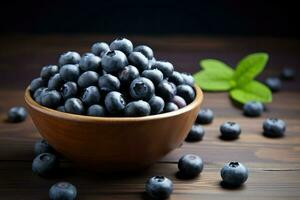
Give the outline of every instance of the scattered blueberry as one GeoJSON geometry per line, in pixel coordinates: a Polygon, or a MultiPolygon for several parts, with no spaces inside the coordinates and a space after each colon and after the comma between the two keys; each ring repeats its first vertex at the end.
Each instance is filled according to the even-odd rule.
{"type": "Polygon", "coordinates": [[[37,174],[42,176],[46,176],[54,172],[56,169],[58,165],[58,161],[55,155],[50,153],[42,153],[35,157],[32,164],[32,171],[37,174]]]}
{"type": "Polygon", "coordinates": [[[50,200],[75,200],[77,196],[77,190],[75,186],[70,183],[66,182],[60,182],[55,184],[50,188],[49,192],[49,196],[50,200]]]}
{"type": "Polygon", "coordinates": [[[66,83],[62,86],[61,90],[61,94],[64,100],[66,100],[70,98],[75,97],[78,91],[77,84],[75,82],[71,82],[71,81],[66,83]]]}
{"type": "Polygon", "coordinates": [[[123,52],[124,54],[129,55],[133,50],[133,45],[131,41],[125,38],[118,38],[114,40],[110,45],[110,49],[113,50],[118,50],[123,52]]]}
{"type": "Polygon", "coordinates": [[[46,106],[44,107],[54,108],[58,107],[60,105],[61,99],[61,95],[58,91],[54,90],[46,90],[42,92],[40,96],[41,96],[41,105],[46,106]]]}
{"type": "Polygon", "coordinates": [[[59,68],[57,67],[59,66],[53,65],[47,65],[49,66],[44,66],[41,71],[40,76],[42,79],[47,80],[52,76],[57,73],[58,73],[59,68]]]}
{"type": "Polygon", "coordinates": [[[267,118],[263,123],[263,134],[268,137],[274,137],[272,138],[278,137],[282,137],[284,134],[286,129],[286,125],[284,121],[280,119],[274,118],[267,118]]]}
{"type": "Polygon", "coordinates": [[[232,162],[225,164],[223,168],[221,170],[221,176],[223,180],[223,183],[228,186],[239,186],[243,184],[248,178],[248,169],[242,164],[238,162],[232,162]]]}
{"type": "Polygon", "coordinates": [[[91,52],[95,55],[101,57],[106,53],[109,51],[110,51],[108,44],[103,42],[98,42],[94,44],[93,44],[91,48],[91,52]]]}
{"type": "Polygon", "coordinates": [[[27,112],[25,108],[23,107],[17,106],[19,107],[14,107],[10,108],[10,109],[7,114],[7,120],[10,122],[21,122],[25,120],[27,116],[27,112]]]}
{"type": "Polygon", "coordinates": [[[84,114],[85,112],[84,106],[81,100],[77,98],[71,98],[67,99],[64,105],[65,109],[65,110],[67,113],[78,114],[84,114]]]}
{"type": "Polygon", "coordinates": [[[225,140],[233,140],[238,138],[241,133],[241,130],[240,125],[234,122],[226,122],[224,123],[220,126],[221,138],[225,140]]]}
{"type": "Polygon", "coordinates": [[[92,116],[104,117],[106,114],[105,108],[103,106],[96,104],[95,104],[91,106],[87,109],[87,115],[92,116]]]}
{"type": "Polygon", "coordinates": [[[212,123],[214,116],[214,114],[212,110],[207,108],[203,108],[205,109],[201,109],[198,113],[197,116],[196,123],[201,124],[208,124],[212,123]]]}
{"type": "Polygon", "coordinates": [[[176,71],[175,70],[169,78],[168,81],[169,81],[175,84],[176,85],[186,84],[185,83],[185,82],[181,74],[182,73],[180,73],[176,71]]]}
{"type": "Polygon", "coordinates": [[[58,62],[60,67],[61,66],[68,64],[77,64],[79,63],[81,58],[79,54],[77,52],[69,51],[70,52],[63,53],[60,57],[58,62]]]}
{"type": "Polygon", "coordinates": [[[140,71],[142,71],[148,69],[148,60],[142,53],[138,52],[132,52],[131,54],[130,52],[128,59],[130,64],[137,67],[140,71]]]}
{"type": "Polygon", "coordinates": [[[281,82],[281,80],[279,78],[275,77],[270,77],[265,80],[265,84],[269,87],[271,91],[276,92],[280,90],[282,85],[281,82]]]}
{"type": "Polygon", "coordinates": [[[130,65],[126,66],[121,72],[120,70],[119,76],[118,76],[121,83],[127,86],[130,85],[131,82],[135,79],[139,77],[139,73],[138,69],[135,66],[130,65]]]}
{"type": "Polygon", "coordinates": [[[175,103],[178,107],[178,108],[182,108],[186,106],[187,105],[186,102],[182,97],[175,95],[171,101],[171,102],[175,103]]]}
{"type": "Polygon", "coordinates": [[[59,73],[56,74],[49,79],[48,84],[48,89],[51,90],[56,90],[60,89],[64,82],[61,78],[59,73]]]}
{"type": "Polygon", "coordinates": [[[169,62],[161,61],[156,61],[156,62],[152,64],[151,69],[157,69],[161,71],[164,75],[165,79],[167,77],[170,77],[172,74],[174,70],[174,69],[173,65],[169,62]]]}
{"type": "Polygon", "coordinates": [[[165,112],[170,112],[175,111],[179,109],[177,105],[175,103],[171,102],[167,102],[164,109],[165,112]]]}
{"type": "Polygon", "coordinates": [[[130,94],[132,98],[137,99],[142,99],[147,100],[151,98],[154,94],[155,88],[151,80],[148,79],[143,77],[138,78],[134,79],[130,85],[130,94]]]}
{"type": "Polygon", "coordinates": [[[77,82],[78,76],[79,78],[80,72],[79,67],[76,65],[71,64],[67,64],[67,65],[62,66],[60,69],[59,73],[61,77],[64,81],[72,81],[77,82]]]}
{"type": "Polygon", "coordinates": [[[151,197],[155,199],[166,199],[170,196],[173,191],[173,184],[171,180],[166,177],[162,176],[156,176],[149,178],[146,183],[145,189],[147,194],[151,197]]]}
{"type": "Polygon", "coordinates": [[[296,73],[295,69],[289,67],[285,67],[282,71],[281,74],[281,78],[285,80],[291,80],[295,78],[296,73]]]}
{"type": "Polygon", "coordinates": [[[92,71],[99,72],[101,68],[101,59],[99,57],[92,54],[88,54],[84,55],[81,59],[79,63],[79,68],[83,71],[92,71]]]}
{"type": "Polygon", "coordinates": [[[97,73],[93,71],[87,71],[83,73],[79,76],[79,77],[77,82],[79,87],[84,88],[91,86],[93,86],[97,85],[99,76],[98,73],[97,73]]]}
{"type": "Polygon", "coordinates": [[[196,124],[194,124],[188,134],[186,138],[185,137],[185,141],[192,142],[198,141],[202,140],[205,133],[205,132],[204,128],[200,125],[196,124]]]}
{"type": "Polygon", "coordinates": [[[173,87],[170,82],[169,82],[165,80],[164,80],[160,82],[156,88],[157,90],[157,95],[158,95],[164,99],[165,101],[169,101],[173,99],[175,95],[175,91],[173,87]]]}
{"type": "Polygon", "coordinates": [[[150,105],[146,102],[142,100],[137,100],[139,101],[133,101],[127,104],[124,111],[124,115],[130,117],[134,117],[145,116],[150,115],[151,109],[150,105]]]}
{"type": "Polygon", "coordinates": [[[122,114],[125,108],[126,104],[125,99],[124,99],[122,94],[118,92],[114,91],[112,91],[107,94],[105,98],[105,106],[107,111],[112,114],[122,114]]]}
{"type": "Polygon", "coordinates": [[[192,178],[197,176],[202,172],[203,168],[203,163],[202,159],[198,156],[193,154],[188,154],[181,157],[178,163],[178,168],[181,176],[185,177],[186,178],[192,178]]]}
{"type": "Polygon", "coordinates": [[[195,83],[193,76],[190,74],[185,73],[181,73],[181,75],[184,80],[184,84],[190,85],[192,88],[194,85],[194,81],[195,83]]]}
{"type": "Polygon", "coordinates": [[[181,96],[188,104],[192,102],[195,98],[195,92],[193,88],[191,86],[187,85],[178,85],[177,88],[177,95],[181,96]]]}
{"type": "Polygon", "coordinates": [[[81,98],[82,102],[87,106],[92,106],[90,105],[96,104],[100,102],[100,93],[97,87],[95,86],[90,86],[86,88],[85,88],[83,92],[83,94],[81,98]]]}
{"type": "Polygon", "coordinates": [[[157,69],[152,69],[154,70],[145,70],[142,72],[142,76],[147,78],[151,80],[152,81],[154,85],[158,85],[163,79],[163,73],[157,69]]]}
{"type": "Polygon", "coordinates": [[[29,88],[31,92],[34,92],[38,89],[42,87],[48,86],[47,85],[47,81],[46,81],[39,77],[40,78],[36,78],[31,81],[30,86],[29,88]]]}
{"type": "Polygon", "coordinates": [[[101,76],[98,81],[98,85],[100,89],[100,91],[108,92],[113,91],[118,91],[120,88],[120,82],[118,78],[110,74],[106,74],[102,76],[101,76]]]}
{"type": "Polygon", "coordinates": [[[110,51],[105,54],[102,58],[101,63],[102,68],[107,72],[110,73],[116,73],[122,70],[128,65],[128,61],[126,56],[123,52],[116,50],[112,51],[110,51]]]}
{"type": "Polygon", "coordinates": [[[40,155],[38,154],[47,153],[54,153],[55,151],[48,143],[45,139],[40,139],[37,141],[36,142],[34,146],[34,151],[36,156],[40,155]]]}
{"type": "Polygon", "coordinates": [[[157,114],[162,113],[164,108],[165,104],[164,100],[161,97],[157,96],[153,96],[148,102],[151,108],[151,114],[157,114]]]}
{"type": "Polygon", "coordinates": [[[145,45],[138,45],[140,46],[136,46],[133,51],[135,52],[139,52],[143,54],[144,56],[150,60],[153,58],[153,50],[149,47],[145,45]]]}
{"type": "Polygon", "coordinates": [[[253,101],[249,101],[251,102],[247,102],[243,107],[244,116],[245,115],[251,117],[257,117],[261,115],[264,109],[263,104],[261,102],[253,101]]]}

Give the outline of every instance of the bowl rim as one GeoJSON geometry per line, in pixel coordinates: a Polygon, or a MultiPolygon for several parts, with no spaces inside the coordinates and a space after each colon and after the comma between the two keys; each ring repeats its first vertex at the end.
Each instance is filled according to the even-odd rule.
{"type": "Polygon", "coordinates": [[[62,112],[49,108],[43,106],[34,101],[30,94],[29,86],[26,88],[24,98],[27,105],[31,108],[39,112],[56,117],[74,121],[105,122],[128,122],[147,121],[167,118],[171,117],[176,116],[189,111],[196,107],[196,106],[201,104],[203,100],[203,93],[199,86],[195,84],[194,86],[196,93],[195,99],[189,104],[186,106],[178,110],[166,113],[159,114],[140,117],[102,117],[92,116],[80,115],[62,112]]]}

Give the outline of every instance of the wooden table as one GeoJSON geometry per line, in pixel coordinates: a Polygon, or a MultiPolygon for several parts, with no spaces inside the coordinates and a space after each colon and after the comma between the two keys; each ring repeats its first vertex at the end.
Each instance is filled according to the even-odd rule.
{"type": "MultiPolygon", "coordinates": [[[[171,199],[273,199],[300,199],[300,78],[290,82],[285,82],[281,92],[274,94],[274,101],[267,106],[267,111],[260,118],[247,118],[243,116],[241,110],[232,104],[226,93],[205,93],[204,107],[210,107],[215,113],[215,121],[210,125],[205,126],[206,133],[203,141],[194,143],[184,143],[182,147],[172,152],[148,170],[143,173],[135,175],[113,176],[97,175],[78,168],[69,162],[63,160],[60,172],[57,176],[46,179],[34,175],[31,170],[31,162],[34,157],[33,148],[34,143],[40,136],[29,117],[25,122],[16,124],[5,123],[6,112],[11,106],[24,105],[23,97],[24,89],[31,79],[38,75],[41,65],[56,63],[59,53],[68,50],[75,50],[81,53],[89,51],[89,47],[92,42],[100,40],[108,41],[115,37],[109,36],[86,35],[18,36],[1,35],[0,40],[0,109],[1,113],[0,132],[0,199],[12,200],[25,199],[48,199],[48,188],[57,181],[69,181],[77,186],[79,199],[147,199],[143,192],[147,177],[155,175],[164,175],[172,179],[174,183],[174,192],[171,199]],[[220,169],[225,162],[237,160],[243,163],[250,169],[250,175],[248,181],[243,187],[233,190],[224,189],[220,185],[220,169]],[[180,180],[176,178],[177,161],[185,153],[194,153],[202,157],[205,163],[204,171],[198,178],[191,180],[180,180]],[[279,117],[286,121],[287,125],[286,137],[278,139],[270,139],[262,136],[262,121],[267,117],[279,117]],[[242,134],[239,140],[228,142],[218,139],[219,131],[219,125],[225,121],[235,121],[241,124],[242,134]]],[[[271,75],[277,75],[282,67],[288,65],[296,68],[300,66],[300,43],[296,40],[290,40],[262,38],[214,38],[189,36],[131,37],[134,43],[145,43],[152,46],[157,58],[163,58],[172,61],[179,71],[195,72],[199,68],[198,63],[199,59],[211,57],[222,59],[233,66],[240,58],[248,53],[262,51],[270,52],[270,61],[266,71],[261,78],[271,75]]]]}

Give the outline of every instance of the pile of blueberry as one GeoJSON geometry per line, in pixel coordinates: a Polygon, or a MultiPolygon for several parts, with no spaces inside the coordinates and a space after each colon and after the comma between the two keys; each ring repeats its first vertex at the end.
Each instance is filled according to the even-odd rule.
{"type": "Polygon", "coordinates": [[[178,110],[193,101],[195,97],[194,84],[194,79],[190,74],[182,73],[175,71],[173,65],[169,62],[156,60],[152,49],[146,45],[142,45],[134,47],[131,41],[125,38],[118,38],[109,44],[102,42],[93,44],[91,48],[91,53],[86,53],[81,56],[76,52],[70,51],[61,55],[58,61],[58,65],[52,65],[44,66],[41,71],[40,76],[32,81],[30,85],[30,91],[35,101],[41,105],[64,112],[82,115],[99,116],[123,116],[134,117],[151,115],[178,110]]]}

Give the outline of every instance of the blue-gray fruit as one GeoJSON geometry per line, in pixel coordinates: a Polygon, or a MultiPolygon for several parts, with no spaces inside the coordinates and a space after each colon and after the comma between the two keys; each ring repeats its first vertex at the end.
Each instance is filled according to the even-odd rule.
{"type": "Polygon", "coordinates": [[[91,106],[87,109],[87,115],[91,116],[95,116],[102,117],[106,116],[106,112],[104,107],[100,105],[96,104],[95,104],[91,106]]]}
{"type": "Polygon", "coordinates": [[[58,72],[59,70],[58,66],[54,65],[47,65],[49,66],[44,66],[41,71],[40,73],[40,77],[45,80],[47,80],[52,76],[58,72]]]}
{"type": "Polygon", "coordinates": [[[145,188],[146,193],[152,198],[157,199],[166,199],[170,196],[173,191],[173,184],[171,180],[166,177],[162,176],[156,176],[149,178],[146,183],[145,188]]]}
{"type": "Polygon", "coordinates": [[[192,142],[198,141],[202,140],[205,133],[205,132],[204,128],[200,125],[198,124],[194,124],[188,134],[186,138],[185,137],[185,141],[192,142]]]}
{"type": "Polygon", "coordinates": [[[81,58],[81,59],[79,63],[79,68],[83,71],[92,71],[99,72],[101,68],[101,61],[100,57],[96,56],[92,54],[87,54],[85,55],[81,58]]]}
{"type": "Polygon", "coordinates": [[[242,163],[236,162],[231,162],[226,164],[225,164],[221,170],[221,176],[223,180],[223,183],[228,186],[239,186],[243,184],[248,178],[248,170],[242,163]]]}
{"type": "Polygon", "coordinates": [[[241,133],[241,128],[239,124],[234,122],[226,122],[224,123],[220,126],[220,128],[221,138],[225,140],[233,140],[238,138],[241,133]]]}
{"type": "Polygon", "coordinates": [[[58,161],[55,155],[50,153],[42,153],[35,157],[32,164],[32,171],[36,174],[40,175],[41,176],[46,176],[52,174],[56,169],[58,165],[58,161]]]}
{"type": "Polygon", "coordinates": [[[263,134],[268,137],[282,137],[284,134],[286,129],[286,125],[284,121],[280,119],[274,118],[267,118],[263,123],[263,134]]]}
{"type": "Polygon", "coordinates": [[[82,102],[87,106],[92,106],[90,105],[96,104],[100,102],[100,93],[97,87],[95,86],[90,86],[86,88],[85,88],[83,92],[83,94],[81,98],[82,102]]]}
{"type": "Polygon", "coordinates": [[[192,88],[194,85],[194,81],[195,83],[193,76],[191,74],[185,73],[181,73],[181,75],[184,80],[184,84],[190,85],[192,88]]]}
{"type": "Polygon", "coordinates": [[[45,139],[40,139],[38,140],[37,140],[34,146],[34,151],[36,156],[40,155],[38,154],[47,153],[54,153],[55,151],[52,146],[51,147],[45,139]]]}
{"type": "Polygon", "coordinates": [[[281,80],[279,78],[275,77],[270,77],[265,80],[265,84],[269,87],[272,92],[278,92],[281,88],[282,87],[281,80]]]}
{"type": "Polygon", "coordinates": [[[72,97],[75,97],[77,95],[78,89],[77,84],[74,82],[68,81],[70,82],[65,83],[62,87],[61,90],[61,94],[64,100],[66,100],[72,97]]]}
{"type": "Polygon", "coordinates": [[[169,78],[168,81],[169,81],[175,84],[176,85],[186,84],[185,83],[185,81],[181,74],[182,73],[180,73],[176,71],[175,70],[169,78]]]}
{"type": "Polygon", "coordinates": [[[59,73],[57,73],[51,77],[48,82],[48,89],[51,90],[59,90],[63,84],[64,82],[61,78],[59,73]]]}
{"type": "Polygon", "coordinates": [[[67,65],[63,65],[60,69],[59,73],[62,79],[67,82],[68,81],[72,81],[77,82],[77,80],[80,74],[80,71],[78,65],[68,64],[67,65]]]}
{"type": "Polygon", "coordinates": [[[122,70],[128,65],[128,61],[126,56],[123,52],[116,50],[112,51],[110,51],[105,54],[102,58],[101,63],[102,68],[107,72],[112,74],[117,73],[122,70]]]}
{"type": "Polygon", "coordinates": [[[77,98],[70,98],[66,100],[64,105],[65,109],[65,110],[67,113],[78,114],[84,114],[85,112],[84,106],[81,100],[77,98]]]}
{"type": "Polygon", "coordinates": [[[139,73],[138,69],[135,66],[130,65],[126,66],[122,71],[121,70],[118,76],[121,83],[126,86],[130,85],[133,80],[139,77],[139,73]]]}
{"type": "Polygon", "coordinates": [[[167,102],[165,105],[164,111],[166,112],[170,112],[175,111],[179,109],[177,105],[175,103],[171,102],[167,102]]]}
{"type": "Polygon", "coordinates": [[[193,88],[191,86],[187,85],[178,85],[177,88],[177,95],[182,97],[186,102],[188,104],[192,102],[195,98],[195,92],[193,88]]]}
{"type": "Polygon", "coordinates": [[[37,89],[43,87],[47,86],[47,81],[42,79],[41,77],[37,78],[36,78],[31,81],[30,86],[29,88],[30,92],[34,93],[37,89]]]}
{"type": "Polygon", "coordinates": [[[106,53],[109,51],[110,51],[108,44],[104,42],[96,42],[98,43],[94,43],[91,48],[91,52],[95,55],[101,57],[106,53]]]}
{"type": "Polygon", "coordinates": [[[200,110],[197,115],[196,123],[201,124],[208,124],[212,123],[212,122],[214,118],[214,114],[212,110],[208,108],[204,108],[200,110]]]}
{"type": "Polygon", "coordinates": [[[143,77],[139,77],[139,78],[134,79],[130,85],[130,87],[129,91],[132,98],[137,99],[148,100],[154,95],[155,89],[154,85],[151,80],[148,79],[143,77]]]}
{"type": "Polygon", "coordinates": [[[118,50],[123,52],[124,54],[129,55],[133,50],[133,45],[131,41],[125,38],[120,37],[120,38],[115,39],[110,45],[110,49],[113,50],[118,50]]]}
{"type": "Polygon", "coordinates": [[[136,46],[133,51],[135,52],[139,52],[141,53],[150,60],[153,58],[153,51],[149,46],[143,45],[138,45],[140,46],[136,46]]]}
{"type": "Polygon", "coordinates": [[[61,95],[58,91],[54,90],[46,90],[42,92],[40,96],[41,98],[41,105],[46,106],[44,107],[54,108],[58,107],[60,105],[61,101],[61,95]]]}
{"type": "Polygon", "coordinates": [[[153,69],[151,70],[145,70],[142,72],[142,76],[149,79],[153,82],[154,85],[158,85],[163,79],[163,73],[157,69],[153,69]]]}
{"type": "Polygon", "coordinates": [[[182,156],[179,161],[178,164],[178,168],[181,176],[185,177],[186,178],[192,178],[197,176],[202,172],[203,168],[204,165],[202,160],[199,156],[192,154],[187,154],[183,156],[182,156]]]}
{"type": "Polygon", "coordinates": [[[130,64],[138,68],[141,72],[149,68],[148,62],[149,62],[148,60],[142,53],[138,52],[133,52],[129,54],[128,59],[130,64]]]}
{"type": "Polygon", "coordinates": [[[139,101],[133,101],[127,104],[124,111],[124,115],[128,117],[137,117],[150,115],[151,111],[151,109],[150,105],[146,102],[142,100],[137,100],[139,101]]]}
{"type": "Polygon", "coordinates": [[[178,108],[182,108],[186,106],[187,105],[185,100],[181,97],[177,95],[175,95],[171,101],[171,102],[175,103],[178,107],[178,108]]]}
{"type": "Polygon", "coordinates": [[[120,84],[121,86],[119,79],[117,77],[110,74],[104,74],[102,77],[101,75],[98,81],[98,85],[100,89],[100,91],[108,92],[113,91],[118,91],[120,88],[120,84]]]}
{"type": "Polygon", "coordinates": [[[163,99],[161,97],[157,96],[153,96],[148,102],[151,108],[151,114],[155,115],[156,114],[162,113],[164,109],[165,103],[163,99]]]}
{"type": "Polygon", "coordinates": [[[55,184],[50,188],[49,192],[49,196],[50,200],[75,200],[77,196],[77,190],[75,186],[70,183],[66,182],[60,182],[55,184]]]}
{"type": "Polygon", "coordinates": [[[79,77],[77,82],[79,87],[84,88],[91,86],[93,86],[97,85],[99,76],[97,72],[91,71],[87,71],[83,73],[79,76],[79,77]]]}
{"type": "Polygon", "coordinates": [[[7,120],[10,122],[21,122],[25,120],[27,116],[27,112],[25,108],[20,106],[16,106],[18,107],[14,107],[10,108],[10,109],[7,114],[7,120]]]}
{"type": "Polygon", "coordinates": [[[174,69],[173,65],[169,62],[163,61],[158,61],[154,62],[151,66],[151,69],[157,69],[161,71],[164,75],[164,78],[170,77],[172,74],[174,70],[174,69]]]}
{"type": "Polygon", "coordinates": [[[66,52],[61,55],[58,62],[60,67],[61,66],[68,64],[77,64],[79,63],[81,58],[79,54],[78,53],[73,51],[68,51],[70,52],[66,52]]]}
{"type": "Polygon", "coordinates": [[[112,91],[107,94],[105,98],[105,107],[108,112],[112,114],[122,114],[125,108],[126,104],[126,102],[123,96],[120,92],[112,91]]]}
{"type": "Polygon", "coordinates": [[[175,94],[175,90],[173,86],[172,87],[171,83],[166,80],[164,80],[160,82],[156,88],[157,95],[158,95],[164,99],[166,101],[170,101],[174,98],[175,94]]]}
{"type": "Polygon", "coordinates": [[[289,67],[285,67],[281,72],[281,78],[285,80],[291,80],[295,78],[296,74],[296,73],[295,69],[289,67]]]}
{"type": "Polygon", "coordinates": [[[261,115],[264,109],[263,104],[261,102],[253,101],[249,101],[251,102],[247,102],[243,107],[243,111],[245,116],[253,117],[257,117],[261,115]]]}

